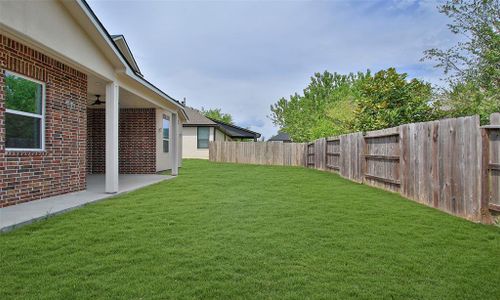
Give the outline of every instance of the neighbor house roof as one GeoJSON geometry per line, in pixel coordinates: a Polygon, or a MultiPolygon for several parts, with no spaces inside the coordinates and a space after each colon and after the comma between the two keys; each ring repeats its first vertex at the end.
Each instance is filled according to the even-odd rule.
{"type": "Polygon", "coordinates": [[[217,128],[224,133],[232,138],[248,138],[255,139],[259,138],[262,134],[234,125],[225,123],[221,121],[213,119],[210,119],[213,121],[218,124],[217,128]]]}
{"type": "Polygon", "coordinates": [[[218,124],[216,123],[210,119],[204,116],[199,110],[189,107],[186,106],[184,109],[189,119],[188,121],[183,124],[183,126],[187,127],[204,126],[212,126],[214,127],[218,124]]]}
{"type": "Polygon", "coordinates": [[[188,127],[207,126],[214,127],[218,129],[228,136],[232,138],[251,138],[253,139],[261,137],[260,133],[255,132],[248,129],[242,128],[232,124],[228,124],[219,120],[211,119],[203,115],[199,110],[186,106],[184,109],[189,119],[188,121],[183,124],[184,127],[188,127]]]}
{"type": "Polygon", "coordinates": [[[289,134],[285,133],[286,132],[279,131],[278,134],[270,138],[268,141],[276,141],[291,142],[291,138],[290,138],[289,134]]]}

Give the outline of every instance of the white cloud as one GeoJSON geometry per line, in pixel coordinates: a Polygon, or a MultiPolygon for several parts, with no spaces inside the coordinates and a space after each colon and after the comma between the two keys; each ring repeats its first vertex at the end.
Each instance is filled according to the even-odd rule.
{"type": "Polygon", "coordinates": [[[447,20],[437,12],[435,1],[220,1],[117,2],[91,1],[90,5],[111,33],[121,33],[125,35],[145,76],[175,98],[187,97],[189,106],[219,107],[233,115],[237,123],[261,132],[268,138],[277,131],[266,116],[270,113],[269,106],[280,98],[303,90],[313,72],[326,70],[340,72],[363,71],[369,68],[375,71],[392,66],[409,73],[410,77],[417,77],[436,82],[440,73],[430,67],[430,63],[419,63],[423,50],[434,47],[445,47],[454,41],[445,25],[447,20]]]}

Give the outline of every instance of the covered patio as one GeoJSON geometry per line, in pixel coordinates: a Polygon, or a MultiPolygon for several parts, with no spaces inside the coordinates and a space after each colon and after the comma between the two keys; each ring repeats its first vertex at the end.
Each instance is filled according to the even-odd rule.
{"type": "Polygon", "coordinates": [[[156,175],[166,170],[174,177],[178,172],[182,134],[179,126],[187,120],[183,104],[168,95],[145,78],[122,35],[111,36],[84,1],[46,1],[30,5],[17,1],[1,4],[0,37],[0,99],[4,108],[0,113],[0,162],[4,168],[0,168],[0,228],[34,219],[153,183],[165,177],[156,175]],[[18,218],[15,213],[36,211],[18,218]],[[60,206],[59,199],[69,202],[60,206]]]}
{"type": "Polygon", "coordinates": [[[91,203],[125,193],[153,184],[174,178],[173,176],[152,174],[125,174],[119,175],[119,185],[118,192],[111,194],[105,192],[105,174],[98,174],[96,175],[87,175],[87,189],[84,191],[66,194],[23,203],[16,205],[0,208],[0,232],[6,232],[23,225],[29,224],[42,219],[81,207],[87,204],[91,203]]]}
{"type": "Polygon", "coordinates": [[[115,83],[110,83],[92,74],[88,74],[86,166],[87,176],[87,190],[103,193],[113,194],[122,192],[122,187],[129,186],[130,182],[126,182],[122,185],[121,180],[129,180],[145,178],[155,178],[144,175],[152,175],[165,170],[171,170],[172,177],[177,175],[180,159],[178,139],[179,131],[179,122],[178,115],[171,108],[148,97],[144,94],[115,83]],[[168,137],[166,150],[164,145],[165,133],[168,137]]]}

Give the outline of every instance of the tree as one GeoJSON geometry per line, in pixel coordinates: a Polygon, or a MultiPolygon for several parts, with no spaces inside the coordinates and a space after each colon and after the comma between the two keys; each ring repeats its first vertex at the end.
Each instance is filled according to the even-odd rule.
{"type": "Polygon", "coordinates": [[[287,132],[294,141],[307,141],[322,137],[347,133],[351,129],[355,100],[358,96],[359,87],[359,83],[367,74],[362,73],[345,75],[326,72],[314,74],[309,84],[303,91],[303,95],[295,94],[291,95],[288,99],[282,98],[270,107],[271,111],[270,117],[274,124],[280,127],[282,131],[287,132]]]}
{"type": "Polygon", "coordinates": [[[271,106],[271,119],[282,131],[287,132],[294,141],[302,142],[324,137],[352,132],[357,130],[364,131],[372,130],[395,126],[405,123],[425,121],[433,117],[433,112],[429,102],[431,98],[431,85],[415,79],[408,81],[406,73],[398,74],[394,68],[378,72],[374,76],[370,72],[345,75],[327,72],[321,73],[316,73],[302,95],[294,94],[289,99],[283,98],[271,106]]]}
{"type": "Polygon", "coordinates": [[[232,116],[228,113],[223,113],[221,109],[210,109],[204,110],[206,109],[202,108],[202,114],[207,117],[213,119],[229,124],[233,125],[233,120],[232,116]]]}
{"type": "Polygon", "coordinates": [[[433,118],[433,112],[430,102],[432,91],[431,85],[417,79],[407,80],[407,73],[400,74],[393,68],[377,72],[374,76],[367,76],[361,86],[361,96],[357,99],[355,108],[353,129],[357,131],[368,131],[397,126],[403,124],[407,123],[427,121],[433,118]]]}
{"type": "Polygon", "coordinates": [[[42,90],[41,85],[36,83],[16,76],[9,75],[4,77],[5,83],[5,88],[6,108],[25,112],[34,113],[38,113],[39,107],[41,103],[37,100],[41,98],[42,90]]]}
{"type": "Polygon", "coordinates": [[[437,61],[436,67],[442,68],[447,78],[449,87],[440,92],[437,106],[443,110],[442,115],[455,117],[472,114],[480,114],[482,122],[486,122],[490,113],[500,110],[500,0],[449,0],[439,7],[439,11],[450,18],[451,22],[448,26],[451,32],[461,36],[461,41],[454,46],[446,50],[432,49],[425,51],[423,60],[428,59],[437,61]]]}

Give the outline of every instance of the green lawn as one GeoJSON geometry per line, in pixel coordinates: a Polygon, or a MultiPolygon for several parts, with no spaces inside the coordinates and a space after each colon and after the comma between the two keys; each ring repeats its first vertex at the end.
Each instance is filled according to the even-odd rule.
{"type": "Polygon", "coordinates": [[[500,228],[472,223],[404,199],[397,195],[347,181],[335,175],[308,169],[209,163],[205,161],[185,161],[178,178],[82,208],[14,231],[0,236],[0,299],[36,299],[113,298],[126,299],[205,298],[234,299],[243,298],[276,299],[332,298],[437,299],[449,298],[498,299],[500,292],[500,228]]]}

